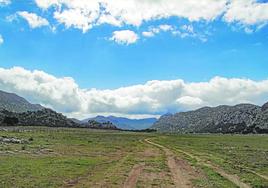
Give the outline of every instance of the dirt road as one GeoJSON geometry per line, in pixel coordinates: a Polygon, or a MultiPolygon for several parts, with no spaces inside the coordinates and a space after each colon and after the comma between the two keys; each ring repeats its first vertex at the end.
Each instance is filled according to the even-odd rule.
{"type": "MultiPolygon", "coordinates": [[[[183,171],[181,166],[177,166],[174,162],[174,156],[170,150],[164,146],[161,145],[153,142],[148,139],[145,140],[145,141],[150,144],[160,148],[164,151],[165,151],[167,157],[168,163],[168,165],[172,173],[173,178],[174,182],[176,185],[176,187],[182,187],[182,188],[186,187],[191,187],[189,182],[190,178],[189,175],[187,178],[187,172],[185,172],[183,171]]],[[[241,188],[249,188],[252,186],[247,185],[247,184],[241,181],[237,175],[230,174],[226,172],[222,169],[215,165],[211,163],[206,163],[199,158],[187,152],[181,150],[177,150],[180,152],[188,156],[197,160],[198,162],[203,164],[203,165],[208,167],[212,169],[219,174],[230,181],[236,185],[241,188]]]]}
{"type": "Polygon", "coordinates": [[[138,178],[140,175],[145,165],[143,162],[142,164],[138,164],[134,166],[129,174],[129,175],[126,181],[125,182],[123,187],[126,188],[135,188],[136,186],[136,185],[138,178]]]}
{"type": "MultiPolygon", "coordinates": [[[[191,179],[193,179],[193,178],[189,172],[184,169],[188,169],[182,166],[180,166],[176,160],[176,156],[167,148],[163,146],[153,142],[148,139],[146,139],[145,142],[160,148],[164,151],[167,159],[167,164],[170,170],[175,186],[175,187],[184,188],[188,188],[193,187],[191,183],[191,179]]],[[[184,165],[186,164],[188,163],[184,163],[184,165]]]]}

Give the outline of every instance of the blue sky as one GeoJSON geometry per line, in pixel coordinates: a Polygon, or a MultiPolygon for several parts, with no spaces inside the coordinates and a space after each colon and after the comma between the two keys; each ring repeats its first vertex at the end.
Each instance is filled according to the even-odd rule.
{"type": "MultiPolygon", "coordinates": [[[[15,67],[19,67],[31,72],[38,70],[59,79],[67,77],[71,77],[80,90],[96,88],[100,91],[107,89],[114,91],[120,87],[143,85],[152,80],[166,81],[182,80],[186,83],[192,83],[209,82],[216,77],[227,79],[235,78],[245,80],[249,79],[257,83],[265,81],[268,77],[268,28],[266,24],[268,20],[268,8],[266,1],[240,0],[236,4],[231,0],[222,0],[217,2],[212,0],[203,0],[211,10],[211,15],[201,11],[192,16],[191,12],[195,13],[199,5],[192,7],[183,1],[171,1],[179,4],[173,9],[162,12],[163,3],[141,4],[144,10],[135,9],[135,4],[130,8],[122,6],[121,10],[130,11],[130,15],[122,15],[109,12],[107,6],[99,9],[107,9],[108,14],[117,20],[112,22],[102,23],[96,18],[84,24],[83,20],[91,15],[91,6],[83,9],[86,1],[80,0],[75,6],[67,0],[55,4],[51,1],[40,0],[23,2],[2,0],[0,11],[0,34],[3,39],[0,49],[0,67],[6,71],[15,67]],[[66,16],[62,13],[74,10],[80,13],[66,16]],[[151,6],[155,8],[155,12],[146,11],[146,6],[151,6]],[[191,11],[184,12],[179,8],[184,6],[191,11]],[[130,31],[121,38],[122,31],[130,31]],[[146,13],[147,17],[135,20],[146,13]],[[153,36],[147,37],[144,32],[148,32],[153,36]],[[86,10],[88,14],[82,14],[81,9],[86,10]],[[215,7],[210,7],[211,2],[215,3],[215,7]],[[242,6],[249,7],[246,11],[242,6]],[[133,10],[137,15],[131,15],[133,10]],[[33,14],[37,16],[30,20],[33,14]],[[241,13],[240,8],[246,12],[241,13]],[[118,31],[118,36],[114,34],[118,31]]],[[[188,109],[181,106],[174,107],[174,104],[169,104],[165,107],[160,104],[159,110],[144,110],[143,112],[123,110],[108,112],[101,110],[93,113],[148,114],[161,114],[173,109],[172,111],[188,109]]],[[[33,102],[40,102],[63,112],[64,107],[57,107],[50,101],[37,99],[30,94],[2,84],[2,89],[6,88],[11,91],[15,91],[30,99],[35,98],[33,102]]],[[[240,101],[259,102],[264,100],[266,93],[261,93],[262,99],[244,98],[240,101]]],[[[217,102],[206,102],[202,104],[217,105],[217,102]]],[[[115,1],[111,1],[110,6],[118,7],[115,1]]],[[[70,110],[70,112],[79,114],[79,111],[70,110]]],[[[92,113],[90,111],[86,111],[82,114],[92,113]]],[[[95,2],[102,4],[101,0],[95,2]]]]}

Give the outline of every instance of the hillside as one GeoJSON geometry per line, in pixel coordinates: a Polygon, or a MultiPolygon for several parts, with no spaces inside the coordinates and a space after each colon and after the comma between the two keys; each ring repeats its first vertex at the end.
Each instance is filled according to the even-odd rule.
{"type": "Polygon", "coordinates": [[[175,113],[177,114],[170,114],[162,116],[151,128],[164,132],[195,133],[268,133],[268,111],[267,104],[263,105],[262,107],[250,104],[238,104],[240,105],[231,106],[205,107],[194,111],[175,113]]]}
{"type": "Polygon", "coordinates": [[[61,114],[54,111],[50,109],[41,109],[43,110],[34,111],[30,111],[21,113],[9,112],[11,111],[4,110],[0,111],[0,125],[10,125],[15,126],[13,125],[26,126],[37,126],[58,127],[80,127],[80,124],[75,123],[75,122],[61,114]]]}
{"type": "Polygon", "coordinates": [[[43,109],[44,108],[40,105],[36,104],[32,104],[28,102],[28,101],[21,97],[17,95],[12,93],[8,93],[0,90],[0,110],[4,110],[3,109],[13,112],[20,112],[35,111],[43,109]]]}
{"type": "Polygon", "coordinates": [[[118,128],[126,130],[137,130],[146,129],[152,126],[157,120],[156,118],[135,119],[131,119],[120,117],[110,116],[106,117],[102,116],[96,116],[96,117],[83,120],[83,122],[88,122],[88,120],[92,120],[96,121],[100,123],[110,122],[118,127],[118,128]]]}

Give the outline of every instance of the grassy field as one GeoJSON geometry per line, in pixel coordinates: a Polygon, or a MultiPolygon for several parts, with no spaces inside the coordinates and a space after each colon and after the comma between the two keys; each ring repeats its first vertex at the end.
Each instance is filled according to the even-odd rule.
{"type": "MultiPolygon", "coordinates": [[[[228,173],[236,175],[243,181],[253,187],[268,187],[268,180],[266,179],[268,176],[268,136],[258,135],[179,135],[167,135],[154,138],[158,142],[173,150],[179,156],[188,160],[193,165],[203,169],[211,179],[215,178],[219,179],[219,175],[209,168],[208,168],[206,164],[213,164],[224,170],[228,173]]],[[[215,184],[215,187],[227,187],[224,182],[221,186],[220,180],[217,180],[209,183],[215,184]],[[217,183],[220,183],[218,186],[217,183]]],[[[208,186],[205,181],[202,182],[203,186],[208,186]]]]}
{"type": "Polygon", "coordinates": [[[238,187],[232,177],[251,187],[268,187],[268,140],[268,136],[251,135],[247,136],[215,135],[170,135],[108,131],[80,129],[44,128],[30,127],[26,128],[8,128],[0,131],[0,137],[16,138],[27,140],[24,144],[0,143],[0,188],[17,187],[96,187],[177,187],[179,181],[190,180],[185,182],[184,187],[238,187]],[[223,174],[231,175],[228,180],[223,174]],[[175,171],[181,168],[181,174],[175,171]]]}

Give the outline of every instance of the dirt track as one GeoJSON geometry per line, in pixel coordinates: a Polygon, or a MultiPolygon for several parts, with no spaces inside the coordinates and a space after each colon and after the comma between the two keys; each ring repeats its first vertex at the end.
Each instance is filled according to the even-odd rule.
{"type": "MultiPolygon", "coordinates": [[[[175,185],[177,186],[175,187],[180,187],[184,188],[191,187],[190,182],[190,178],[184,175],[188,173],[183,171],[181,166],[177,166],[174,162],[174,156],[170,150],[164,146],[161,145],[153,142],[148,139],[145,140],[145,141],[150,144],[158,147],[162,149],[165,151],[168,161],[168,165],[171,171],[175,185]]],[[[181,150],[177,150],[180,152],[190,157],[195,159],[204,165],[212,169],[219,174],[230,181],[236,185],[241,188],[250,188],[250,186],[240,180],[238,176],[226,173],[225,171],[213,164],[204,162],[199,158],[187,152],[181,150]]]]}
{"type": "Polygon", "coordinates": [[[136,185],[138,178],[142,171],[145,165],[144,163],[140,164],[134,166],[129,174],[128,178],[127,179],[124,184],[124,188],[135,188],[136,186],[136,185]]]}
{"type": "Polygon", "coordinates": [[[188,188],[192,187],[191,182],[190,180],[194,178],[189,174],[189,172],[184,170],[187,169],[177,163],[175,155],[167,148],[161,145],[157,144],[153,142],[148,139],[145,140],[145,141],[150,144],[160,148],[164,151],[167,159],[167,163],[171,173],[175,186],[176,187],[184,188],[188,188]]]}

